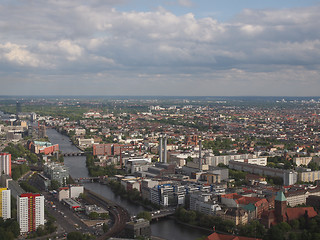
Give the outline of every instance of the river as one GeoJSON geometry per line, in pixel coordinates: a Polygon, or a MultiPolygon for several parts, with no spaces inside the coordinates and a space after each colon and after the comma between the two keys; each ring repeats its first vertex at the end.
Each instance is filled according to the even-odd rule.
{"type": "MultiPolygon", "coordinates": [[[[156,222],[152,222],[151,227],[152,235],[169,240],[194,240],[200,237],[211,234],[210,232],[202,231],[198,229],[194,229],[178,223],[172,219],[163,219],[156,222]]],[[[128,201],[127,200],[115,195],[108,186],[97,183],[84,183],[85,188],[86,188],[117,203],[128,210],[131,215],[137,215],[140,211],[146,210],[141,206],[139,206],[128,201]]],[[[69,168],[70,174],[73,178],[84,177],[88,177],[88,172],[85,164],[85,160],[86,160],[84,156],[76,156],[72,157],[64,157],[65,165],[69,168]]],[[[58,144],[61,151],[66,153],[71,152],[79,152],[78,148],[73,145],[70,141],[69,138],[59,133],[53,129],[47,129],[47,134],[52,144],[58,144]]]]}

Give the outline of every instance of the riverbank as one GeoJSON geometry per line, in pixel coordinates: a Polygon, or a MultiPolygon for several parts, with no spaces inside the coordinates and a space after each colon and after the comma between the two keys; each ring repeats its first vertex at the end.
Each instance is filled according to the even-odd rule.
{"type": "MultiPolygon", "coordinates": [[[[181,240],[182,239],[187,240],[194,240],[207,234],[200,230],[179,224],[172,219],[166,218],[161,220],[152,222],[151,227],[152,236],[157,236],[153,239],[181,240]]],[[[109,186],[105,185],[95,182],[85,182],[83,184],[85,188],[110,200],[116,203],[129,211],[127,212],[132,216],[136,215],[140,212],[147,210],[139,205],[134,204],[128,200],[114,194],[109,186]]],[[[87,168],[86,167],[86,158],[83,156],[69,156],[65,158],[65,164],[69,169],[70,175],[74,178],[80,178],[89,177],[87,168]]],[[[54,144],[58,144],[61,151],[65,153],[72,152],[76,152],[77,148],[72,144],[67,136],[61,134],[54,129],[47,129],[47,134],[50,140],[54,144]]]]}

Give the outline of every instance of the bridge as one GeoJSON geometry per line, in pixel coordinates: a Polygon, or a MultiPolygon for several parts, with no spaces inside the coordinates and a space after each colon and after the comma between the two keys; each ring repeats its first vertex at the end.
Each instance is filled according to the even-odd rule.
{"type": "Polygon", "coordinates": [[[151,221],[153,220],[157,220],[161,218],[163,218],[174,215],[175,211],[175,209],[163,209],[165,210],[160,210],[155,212],[151,212],[151,217],[152,215],[151,221]]]}
{"type": "Polygon", "coordinates": [[[95,182],[105,179],[105,176],[100,176],[96,177],[85,177],[77,178],[73,178],[74,181],[78,183],[83,182],[95,182]]]}
{"type": "Polygon", "coordinates": [[[84,156],[85,154],[85,152],[71,152],[67,153],[63,153],[64,158],[65,157],[74,156],[84,156]]]}

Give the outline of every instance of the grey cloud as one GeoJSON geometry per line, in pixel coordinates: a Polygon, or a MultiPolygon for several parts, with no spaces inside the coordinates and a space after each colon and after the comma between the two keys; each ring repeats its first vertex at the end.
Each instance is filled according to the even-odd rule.
{"type": "MultiPolygon", "coordinates": [[[[73,1],[51,0],[45,2],[39,1],[19,2],[15,5],[3,5],[0,9],[0,30],[3,34],[0,38],[0,72],[12,71],[13,79],[19,78],[15,74],[23,67],[24,71],[29,71],[28,75],[35,79],[57,77],[64,80],[60,82],[80,88],[74,92],[81,92],[81,88],[91,89],[84,81],[92,81],[93,94],[95,84],[107,84],[117,80],[119,94],[123,86],[128,91],[134,89],[136,85],[143,85],[143,90],[136,90],[137,94],[148,89],[155,95],[164,90],[167,82],[173,86],[170,90],[171,95],[180,88],[187,94],[210,95],[209,88],[214,88],[213,94],[228,95],[228,90],[223,90],[231,83],[243,94],[249,94],[245,84],[259,88],[266,81],[274,83],[274,88],[287,84],[289,74],[299,84],[298,78],[304,79],[304,86],[320,83],[316,80],[319,75],[320,57],[320,39],[317,22],[320,16],[320,6],[306,8],[278,10],[245,10],[231,21],[223,23],[211,18],[197,18],[191,13],[182,16],[178,16],[162,8],[152,12],[119,12],[115,7],[118,1],[73,1]],[[190,90],[194,84],[200,87],[190,90]],[[309,76],[310,81],[306,80],[303,76],[309,76]],[[153,89],[154,84],[158,85],[157,90],[153,89]],[[291,70],[284,73],[283,68],[291,70]],[[276,81],[280,78],[286,81],[276,81]]],[[[2,80],[6,85],[9,77],[2,80]]],[[[233,90],[232,95],[238,92],[233,90]]]]}

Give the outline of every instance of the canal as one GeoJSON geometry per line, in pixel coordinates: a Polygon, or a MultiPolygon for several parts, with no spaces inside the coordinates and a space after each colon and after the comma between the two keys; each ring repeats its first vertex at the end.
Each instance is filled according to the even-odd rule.
{"type": "MultiPolygon", "coordinates": [[[[211,234],[209,232],[203,231],[198,229],[194,229],[184,225],[178,223],[172,219],[163,219],[159,221],[151,223],[151,227],[152,235],[169,240],[194,240],[200,237],[211,234]]],[[[115,195],[108,186],[97,183],[84,183],[85,188],[90,190],[117,203],[128,210],[131,215],[136,215],[145,209],[141,206],[136,205],[120,197],[115,195]]],[[[86,161],[85,156],[75,156],[71,157],[64,157],[65,165],[69,168],[70,174],[73,178],[84,177],[88,177],[88,173],[85,162],[86,161]]],[[[47,134],[50,140],[54,144],[58,144],[61,151],[65,153],[72,152],[79,152],[79,150],[70,142],[69,138],[61,134],[53,129],[47,129],[47,134]]]]}

